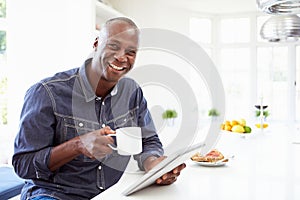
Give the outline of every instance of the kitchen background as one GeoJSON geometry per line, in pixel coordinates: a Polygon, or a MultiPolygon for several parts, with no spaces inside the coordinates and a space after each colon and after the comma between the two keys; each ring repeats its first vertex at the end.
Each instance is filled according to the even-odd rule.
{"type": "MultiPolygon", "coordinates": [[[[254,105],[262,103],[268,106],[268,110],[270,114],[267,119],[270,125],[274,123],[297,124],[300,119],[300,89],[296,82],[300,77],[300,42],[270,42],[263,40],[260,36],[261,26],[273,15],[265,14],[257,8],[255,0],[212,0],[208,1],[202,0],[108,0],[104,1],[90,0],[54,0],[50,1],[38,0],[19,1],[15,0],[0,0],[0,81],[0,138],[0,163],[8,163],[12,152],[14,136],[17,130],[19,115],[25,91],[33,83],[58,71],[80,66],[92,50],[92,44],[102,23],[107,19],[116,16],[127,16],[131,18],[142,28],[157,28],[175,31],[192,39],[200,45],[212,60],[218,70],[223,82],[226,98],[226,119],[243,118],[250,122],[253,129],[256,119],[254,105]]],[[[151,52],[148,56],[142,53],[137,59],[137,67],[152,62],[168,65],[184,75],[188,81],[192,74],[192,70],[177,58],[166,53],[151,52]]],[[[206,87],[201,78],[193,77],[189,82],[199,96],[198,102],[201,106],[199,110],[199,118],[205,121],[209,119],[208,110],[212,107],[206,87]]],[[[145,88],[145,93],[149,101],[150,109],[154,109],[159,99],[154,97],[158,93],[164,95],[165,99],[173,98],[171,93],[155,88],[145,88]]],[[[169,102],[169,108],[176,108],[181,107],[177,101],[162,101],[166,110],[169,102]]]]}

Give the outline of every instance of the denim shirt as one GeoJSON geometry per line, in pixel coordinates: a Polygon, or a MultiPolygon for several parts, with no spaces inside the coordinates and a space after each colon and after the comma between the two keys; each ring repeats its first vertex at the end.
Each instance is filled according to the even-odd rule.
{"type": "Polygon", "coordinates": [[[29,199],[36,196],[46,195],[65,200],[84,199],[90,199],[116,183],[122,175],[127,165],[130,158],[129,156],[122,156],[114,152],[100,160],[95,159],[91,159],[83,155],[77,157],[53,172],[48,169],[49,160],[52,148],[82,134],[99,129],[104,125],[110,126],[114,130],[121,127],[132,126],[138,126],[142,128],[143,142],[143,152],[134,157],[137,162],[139,167],[143,170],[143,161],[148,157],[152,155],[159,156],[163,155],[162,145],[157,134],[145,99],[141,89],[135,81],[124,76],[104,99],[96,96],[87,78],[85,67],[87,62],[92,61],[88,59],[82,67],[55,74],[53,77],[47,78],[32,86],[26,93],[20,119],[20,128],[15,140],[13,160],[12,160],[16,173],[21,177],[27,180],[21,194],[21,199],[29,199]]]}

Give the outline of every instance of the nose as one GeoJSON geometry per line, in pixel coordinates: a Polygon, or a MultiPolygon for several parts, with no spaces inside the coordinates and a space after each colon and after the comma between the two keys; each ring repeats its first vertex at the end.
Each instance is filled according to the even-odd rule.
{"type": "Polygon", "coordinates": [[[114,56],[114,58],[120,62],[126,62],[127,60],[127,59],[126,55],[124,51],[118,51],[114,56]]]}

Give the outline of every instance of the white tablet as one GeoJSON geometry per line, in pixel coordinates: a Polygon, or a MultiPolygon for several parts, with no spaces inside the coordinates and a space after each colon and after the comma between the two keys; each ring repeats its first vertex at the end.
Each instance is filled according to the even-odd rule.
{"type": "Polygon", "coordinates": [[[127,196],[152,184],[155,183],[156,179],[157,179],[166,173],[170,171],[188,159],[197,151],[205,145],[204,143],[197,143],[197,144],[187,147],[180,149],[169,156],[162,161],[148,172],[144,174],[141,178],[128,187],[123,193],[123,194],[127,196]]]}

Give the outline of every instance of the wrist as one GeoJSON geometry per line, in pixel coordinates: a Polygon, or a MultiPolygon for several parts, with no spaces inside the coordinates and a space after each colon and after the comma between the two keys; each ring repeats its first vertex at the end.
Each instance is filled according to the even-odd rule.
{"type": "Polygon", "coordinates": [[[85,149],[85,148],[79,136],[76,137],[70,140],[70,146],[73,151],[78,155],[82,154],[84,149],[85,149]]]}
{"type": "Polygon", "coordinates": [[[153,164],[152,163],[158,158],[154,156],[150,156],[143,162],[143,166],[146,172],[150,170],[153,166],[153,164]]]}

